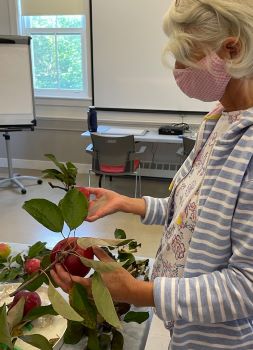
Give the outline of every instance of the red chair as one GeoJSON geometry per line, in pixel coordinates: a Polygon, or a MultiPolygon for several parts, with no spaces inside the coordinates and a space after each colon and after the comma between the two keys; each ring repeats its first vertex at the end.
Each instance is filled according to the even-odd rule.
{"type": "MultiPolygon", "coordinates": [[[[86,149],[87,152],[92,155],[92,169],[89,170],[89,187],[90,185],[90,180],[91,172],[105,177],[106,175],[111,176],[135,175],[135,198],[137,195],[138,180],[139,182],[139,196],[141,196],[141,172],[140,161],[137,156],[145,152],[147,146],[142,146],[136,153],[135,148],[134,135],[120,136],[102,136],[91,132],[92,145],[91,143],[86,149]]],[[[101,187],[101,180],[100,185],[101,187]]]]}

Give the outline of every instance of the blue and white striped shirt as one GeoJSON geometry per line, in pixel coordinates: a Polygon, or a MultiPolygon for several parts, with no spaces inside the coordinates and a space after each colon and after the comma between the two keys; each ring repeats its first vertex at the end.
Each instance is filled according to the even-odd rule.
{"type": "MultiPolygon", "coordinates": [[[[253,349],[253,178],[253,108],[243,112],[239,121],[232,126],[217,142],[213,150],[200,191],[198,214],[198,218],[189,247],[183,278],[175,278],[159,277],[154,280],[154,293],[155,305],[158,316],[165,321],[175,321],[171,345],[171,349],[204,350],[223,349],[248,350],[253,349]]],[[[205,121],[203,137],[180,169],[173,182],[174,186],[169,197],[164,199],[145,197],[147,208],[143,223],[165,225],[166,232],[173,216],[172,198],[177,185],[190,171],[193,161],[211,133],[217,121],[218,116],[210,114],[205,121]]]]}

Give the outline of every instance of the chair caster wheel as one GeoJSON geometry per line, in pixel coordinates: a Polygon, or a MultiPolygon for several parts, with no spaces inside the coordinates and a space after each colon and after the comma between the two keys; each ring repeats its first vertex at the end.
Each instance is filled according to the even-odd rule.
{"type": "Polygon", "coordinates": [[[28,192],[24,189],[21,189],[21,194],[26,194],[28,192]]]}
{"type": "Polygon", "coordinates": [[[40,178],[37,182],[37,184],[42,184],[43,182],[40,178]]]}

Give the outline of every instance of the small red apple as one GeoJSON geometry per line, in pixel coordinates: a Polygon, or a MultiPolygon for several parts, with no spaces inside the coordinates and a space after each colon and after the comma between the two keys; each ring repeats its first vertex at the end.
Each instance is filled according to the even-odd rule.
{"type": "Polygon", "coordinates": [[[54,262],[56,258],[60,259],[63,266],[70,274],[82,277],[86,276],[90,269],[90,268],[85,266],[80,260],[79,256],[84,257],[89,259],[93,259],[94,255],[92,248],[84,249],[77,245],[77,237],[69,237],[71,238],[66,238],[57,243],[53,249],[50,256],[51,262],[54,262]],[[66,251],[69,251],[69,254],[66,254],[66,251]],[[60,255],[63,251],[64,255],[60,255]]]}
{"type": "Polygon", "coordinates": [[[28,312],[37,307],[41,306],[41,300],[39,295],[37,292],[33,292],[26,290],[21,290],[15,295],[13,300],[12,302],[9,306],[9,310],[16,305],[20,298],[24,297],[25,301],[24,308],[23,316],[25,316],[28,312]]]}
{"type": "Polygon", "coordinates": [[[84,195],[87,199],[89,201],[90,194],[88,189],[85,187],[76,187],[76,189],[80,192],[84,194],[84,195]]]}
{"type": "Polygon", "coordinates": [[[40,260],[36,258],[31,258],[33,259],[27,259],[25,263],[24,268],[26,273],[31,274],[39,271],[40,269],[41,262],[40,260]]]}
{"type": "Polygon", "coordinates": [[[11,249],[9,245],[5,243],[0,243],[0,258],[6,259],[10,254],[11,253],[11,249]]]}

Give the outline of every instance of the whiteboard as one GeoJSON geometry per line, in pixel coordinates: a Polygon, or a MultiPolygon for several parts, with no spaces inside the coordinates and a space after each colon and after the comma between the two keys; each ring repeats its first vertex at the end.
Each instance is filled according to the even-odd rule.
{"type": "Polygon", "coordinates": [[[29,38],[13,36],[4,37],[0,36],[0,122],[0,127],[4,127],[29,126],[34,125],[34,99],[32,79],[30,52],[29,38]],[[1,41],[11,40],[14,43],[1,43],[1,41]]]}
{"type": "Polygon", "coordinates": [[[192,99],[184,95],[177,86],[173,76],[172,69],[164,66],[162,62],[162,51],[168,39],[162,29],[162,23],[163,17],[172,0],[108,0],[104,1],[98,0],[91,0],[92,8],[93,63],[93,92],[94,105],[98,108],[105,108],[159,110],[199,112],[211,110],[215,103],[207,103],[192,99]]]}

